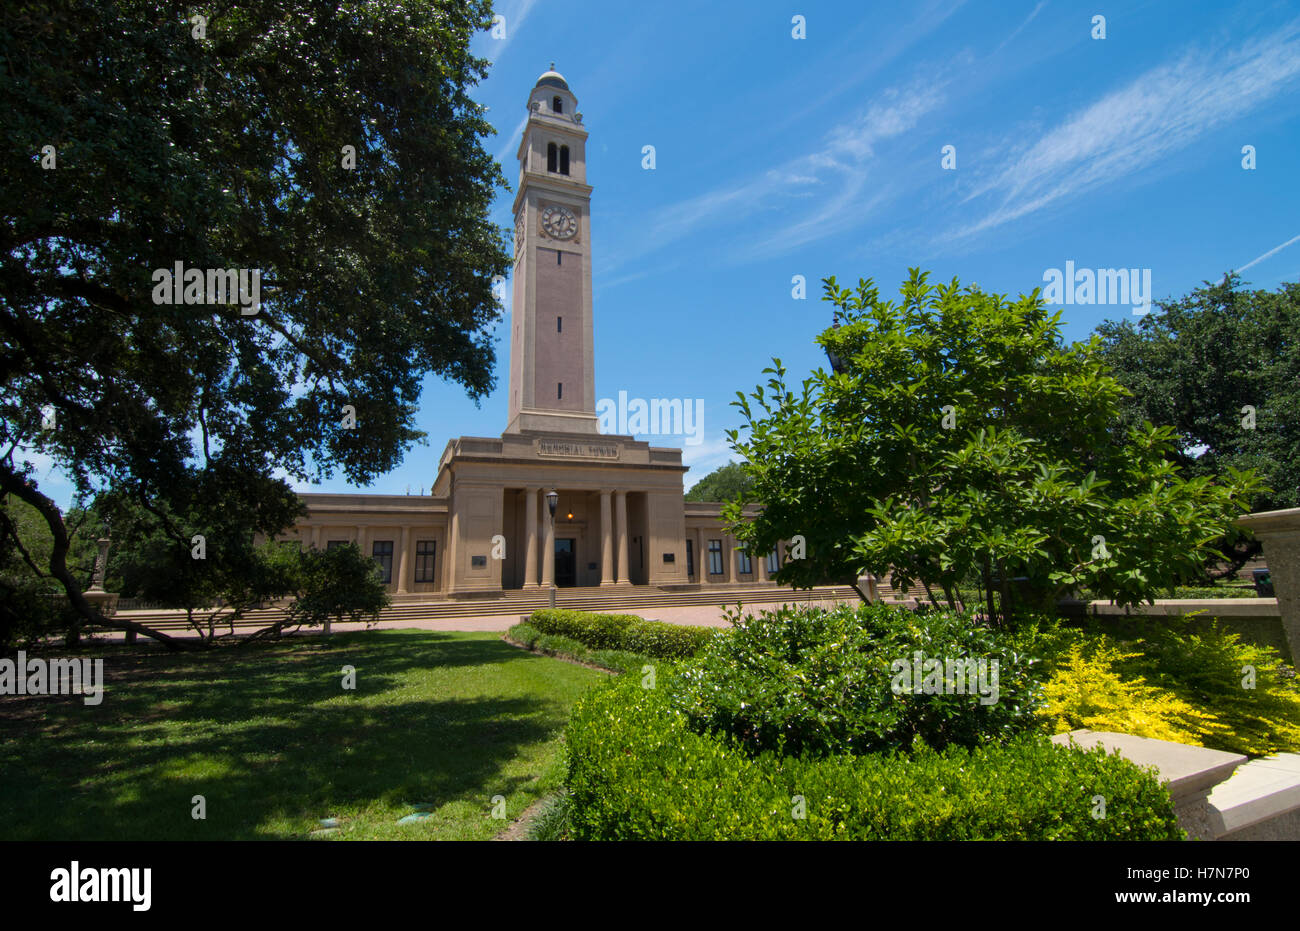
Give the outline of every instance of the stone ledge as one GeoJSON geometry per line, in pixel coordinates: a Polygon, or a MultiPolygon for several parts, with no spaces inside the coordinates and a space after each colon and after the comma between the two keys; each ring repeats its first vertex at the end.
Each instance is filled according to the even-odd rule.
{"type": "MultiPolygon", "coordinates": [[[[1241,767],[1226,781],[1215,787],[1208,797],[1211,821],[1217,836],[1233,835],[1254,827],[1251,839],[1284,839],[1299,840],[1300,834],[1295,830],[1300,821],[1300,769],[1300,753],[1282,753],[1274,756],[1250,761],[1241,767]],[[1266,822],[1278,822],[1270,827],[1266,822]],[[1282,830],[1283,824],[1290,826],[1282,830]]],[[[1234,836],[1224,839],[1247,839],[1234,836]]]]}

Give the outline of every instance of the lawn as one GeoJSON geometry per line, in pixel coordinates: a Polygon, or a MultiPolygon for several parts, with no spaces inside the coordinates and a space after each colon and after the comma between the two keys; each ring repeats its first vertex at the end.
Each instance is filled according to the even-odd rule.
{"type": "Polygon", "coordinates": [[[154,648],[103,647],[106,686],[102,704],[88,707],[77,697],[0,697],[0,839],[489,839],[562,782],[561,733],[575,699],[605,674],[510,647],[492,633],[373,631],[196,654],[169,654],[154,648]],[[505,796],[506,822],[492,817],[493,796],[505,796]],[[342,688],[344,665],[356,667],[356,690],[342,688]],[[206,799],[206,820],[192,818],[194,795],[206,799]],[[338,819],[337,832],[315,835],[327,818],[338,819]],[[410,824],[396,823],[419,810],[430,814],[410,824]]]}

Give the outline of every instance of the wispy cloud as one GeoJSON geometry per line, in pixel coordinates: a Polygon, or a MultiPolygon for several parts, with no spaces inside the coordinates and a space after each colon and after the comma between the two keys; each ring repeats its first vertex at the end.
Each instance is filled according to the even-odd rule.
{"type": "Polygon", "coordinates": [[[1231,51],[1192,49],[1175,62],[1151,69],[1126,87],[1108,94],[1047,132],[997,175],[977,186],[965,201],[988,197],[999,201],[983,218],[953,234],[953,238],[972,235],[1033,213],[1061,201],[1150,168],[1205,133],[1247,113],[1277,95],[1300,74],[1300,22],[1294,22],[1280,32],[1231,51]]]}
{"type": "Polygon", "coordinates": [[[1020,34],[1038,15],[1047,4],[1048,0],[1040,0],[1033,10],[1023,22],[1009,35],[998,46],[993,53],[995,54],[1000,51],[1020,34]]]}
{"type": "Polygon", "coordinates": [[[1286,248],[1300,241],[1300,235],[1297,235],[1266,252],[1247,263],[1236,271],[1244,271],[1269,258],[1286,248]]]}
{"type": "Polygon", "coordinates": [[[516,161],[515,157],[523,131],[528,119],[528,115],[526,112],[509,134],[503,138],[503,146],[496,156],[497,161],[504,166],[509,166],[516,161]]]}
{"type": "Polygon", "coordinates": [[[873,104],[856,117],[831,128],[817,149],[757,174],[736,185],[715,190],[663,208],[654,216],[649,241],[662,245],[714,225],[736,222],[756,213],[778,212],[782,218],[780,233],[742,244],[748,255],[793,247],[832,235],[860,222],[866,212],[883,198],[880,189],[868,188],[869,168],[879,144],[912,130],[924,116],[938,108],[945,100],[941,84],[930,76],[909,86],[887,90],[873,104]]]}
{"type": "Polygon", "coordinates": [[[718,437],[694,446],[683,446],[682,463],[690,467],[684,483],[684,490],[688,490],[700,480],[719,467],[733,461],[739,461],[724,437],[718,437]]]}
{"type": "Polygon", "coordinates": [[[540,0],[516,0],[516,2],[496,5],[495,12],[505,18],[505,34],[503,38],[492,38],[489,31],[489,44],[485,52],[492,62],[499,62],[510,44],[521,29],[530,12],[540,0]]]}

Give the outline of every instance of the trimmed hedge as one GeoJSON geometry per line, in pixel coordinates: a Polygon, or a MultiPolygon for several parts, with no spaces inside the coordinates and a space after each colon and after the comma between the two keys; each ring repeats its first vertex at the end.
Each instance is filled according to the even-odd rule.
{"type": "Polygon", "coordinates": [[[650,657],[640,654],[614,650],[594,650],[573,639],[557,635],[543,634],[530,624],[520,623],[507,630],[507,638],[530,650],[544,654],[591,664],[616,673],[636,672],[642,669],[650,657]]]}
{"type": "Polygon", "coordinates": [[[1042,666],[1020,650],[1009,635],[983,626],[967,615],[943,610],[920,615],[898,606],[878,605],[840,605],[830,610],[791,605],[735,618],[731,635],[717,638],[679,671],[669,692],[675,707],[686,713],[695,731],[729,732],[753,752],[771,750],[786,755],[906,751],[917,738],[938,751],[951,743],[971,747],[992,739],[1001,742],[1021,732],[1040,727],[1034,713],[1041,693],[1042,666]],[[967,677],[965,663],[987,675],[967,677]]]}
{"type": "Polygon", "coordinates": [[[542,609],[533,612],[528,623],[542,633],[570,638],[590,648],[631,652],[662,659],[683,659],[694,655],[715,636],[716,631],[710,628],[679,626],[656,621],[648,621],[634,615],[613,615],[558,609],[542,609]]]}
{"type": "Polygon", "coordinates": [[[865,756],[781,757],[769,752],[751,757],[729,737],[697,734],[688,728],[685,716],[673,709],[662,689],[645,689],[636,677],[621,676],[581,698],[565,733],[569,756],[570,826],[575,839],[756,840],[760,839],[859,840],[1182,840],[1170,797],[1153,775],[1115,754],[1054,746],[1041,735],[1023,736],[1006,745],[985,745],[973,750],[952,746],[941,753],[918,746],[910,756],[878,754],[865,756]],[[1094,819],[1094,796],[1105,797],[1105,817],[1094,819]],[[805,817],[796,818],[797,796],[802,797],[805,817]]]}

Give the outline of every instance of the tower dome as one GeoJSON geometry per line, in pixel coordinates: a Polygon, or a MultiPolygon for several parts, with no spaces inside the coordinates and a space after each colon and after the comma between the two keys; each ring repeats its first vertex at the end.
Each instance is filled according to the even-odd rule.
{"type": "Polygon", "coordinates": [[[564,77],[554,70],[555,63],[551,62],[550,69],[542,74],[536,82],[535,87],[549,86],[558,88],[567,91],[571,90],[570,89],[564,77]]]}

